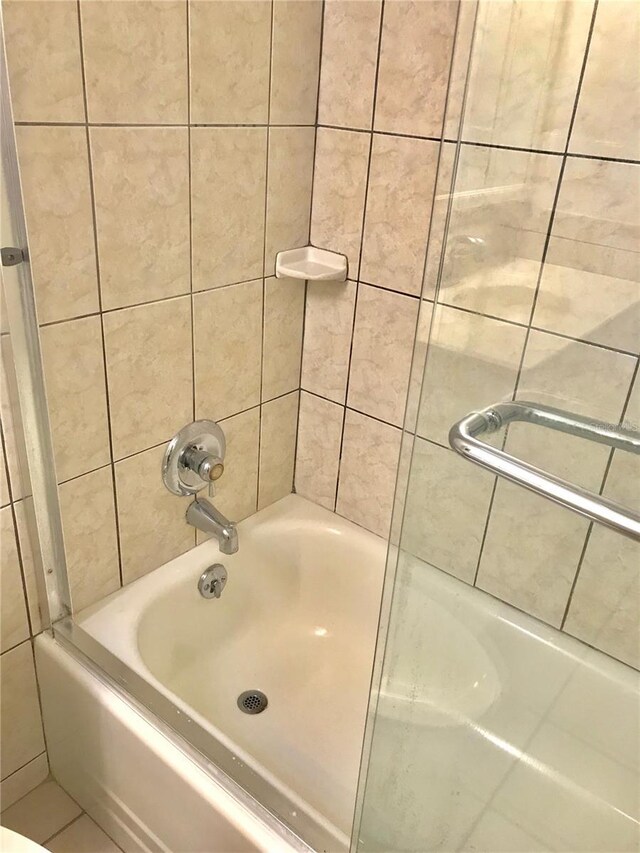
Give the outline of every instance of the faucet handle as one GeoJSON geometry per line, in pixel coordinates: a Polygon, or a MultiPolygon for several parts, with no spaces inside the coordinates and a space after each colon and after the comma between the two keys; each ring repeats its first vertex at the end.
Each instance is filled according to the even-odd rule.
{"type": "Polygon", "coordinates": [[[162,475],[163,481],[170,492],[179,495],[197,494],[207,484],[211,485],[223,474],[226,445],[224,435],[219,425],[210,420],[199,420],[185,426],[171,439],[165,451],[162,467],[162,475]]]}
{"type": "Polygon", "coordinates": [[[210,453],[195,446],[186,448],[182,455],[181,463],[199,476],[203,483],[207,483],[209,488],[208,492],[210,498],[215,494],[214,482],[221,477],[224,471],[224,461],[218,456],[210,453]]]}

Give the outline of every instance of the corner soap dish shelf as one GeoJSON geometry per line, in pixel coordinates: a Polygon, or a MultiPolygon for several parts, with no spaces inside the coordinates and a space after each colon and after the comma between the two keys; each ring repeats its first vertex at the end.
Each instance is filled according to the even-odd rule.
{"type": "Polygon", "coordinates": [[[311,246],[307,246],[276,253],[276,278],[290,277],[312,281],[345,281],[347,277],[347,257],[341,254],[321,249],[311,246]]]}

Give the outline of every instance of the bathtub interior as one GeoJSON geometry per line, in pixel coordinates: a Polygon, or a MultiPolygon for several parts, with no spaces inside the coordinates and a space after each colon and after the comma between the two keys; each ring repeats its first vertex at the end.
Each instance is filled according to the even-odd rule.
{"type": "Polygon", "coordinates": [[[636,773],[640,746],[639,674],[634,670],[477,589],[473,589],[407,553],[401,551],[394,598],[395,620],[391,627],[370,754],[360,835],[361,851],[410,850],[529,851],[533,850],[634,851],[640,848],[640,781],[636,773]],[[410,643],[415,653],[409,656],[400,653],[410,643]]]}
{"type": "Polygon", "coordinates": [[[77,620],[80,627],[171,701],[178,711],[227,748],[240,766],[247,767],[279,793],[287,808],[273,806],[278,816],[303,835],[299,817],[324,829],[331,849],[346,849],[352,825],[380,605],[387,542],[297,495],[290,495],[239,524],[240,549],[234,556],[221,555],[216,544],[210,540],[80,613],[77,620]],[[224,562],[229,578],[220,599],[205,599],[198,593],[197,582],[202,571],[214,562],[224,562]],[[241,713],[236,700],[243,691],[257,689],[267,694],[268,707],[258,715],[241,713]]]}

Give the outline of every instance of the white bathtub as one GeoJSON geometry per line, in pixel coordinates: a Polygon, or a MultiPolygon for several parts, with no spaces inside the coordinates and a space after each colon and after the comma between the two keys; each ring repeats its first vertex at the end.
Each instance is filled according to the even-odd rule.
{"type": "MultiPolygon", "coordinates": [[[[591,851],[635,851],[638,846],[638,673],[612,659],[404,553],[394,591],[394,611],[375,728],[361,836],[366,851],[591,851]]],[[[80,614],[81,627],[179,708],[182,718],[221,743],[233,758],[230,776],[251,771],[250,782],[263,779],[279,795],[277,813],[317,850],[344,851],[351,826],[377,623],[386,543],[356,526],[294,495],[240,524],[240,551],[228,558],[209,541],[80,614]],[[230,577],[220,600],[204,600],[196,589],[201,570],[218,561],[226,565],[230,577]],[[253,687],[266,692],[270,704],[260,715],[246,716],[235,706],[238,694],[253,687]]],[[[38,664],[52,768],[91,814],[110,828],[125,850],[166,850],[172,853],[300,850],[300,846],[235,791],[228,792],[216,766],[196,767],[141,723],[128,706],[78,672],[77,664],[50,641],[38,640],[38,664]]],[[[267,806],[274,803],[255,788],[256,797],[267,806]]]]}
{"type": "Polygon", "coordinates": [[[81,613],[77,622],[88,632],[166,696],[286,797],[291,812],[282,816],[294,825],[302,813],[325,828],[335,850],[347,846],[351,827],[379,611],[387,542],[299,496],[291,495],[239,524],[240,551],[230,556],[221,554],[213,541],[206,542],[81,613]],[[203,570],[216,561],[225,564],[229,578],[220,599],[204,599],[196,587],[203,570]],[[268,708],[256,716],[242,713],[236,704],[240,692],[257,688],[268,695],[268,708]]]}
{"type": "Polygon", "coordinates": [[[536,850],[576,853],[636,853],[640,847],[640,676],[635,670],[403,552],[396,577],[394,606],[372,747],[361,831],[363,851],[476,851],[480,853],[531,853],[536,850]]]}

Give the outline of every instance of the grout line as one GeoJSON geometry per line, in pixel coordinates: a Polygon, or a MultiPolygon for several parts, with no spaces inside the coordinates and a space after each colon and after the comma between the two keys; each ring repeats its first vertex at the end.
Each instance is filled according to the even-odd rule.
{"type": "Polygon", "coordinates": [[[163,123],[159,122],[147,123],[125,122],[75,122],[71,121],[61,122],[37,121],[16,121],[14,126],[57,127],[79,127],[130,128],[134,129],[139,128],[186,128],[190,126],[196,128],[232,128],[245,127],[250,128],[255,127],[259,128],[276,127],[295,127],[299,128],[314,127],[314,124],[302,123],[275,123],[271,124],[259,123],[212,123],[194,122],[190,124],[186,123],[163,123]]]}
{"type": "MultiPolygon", "coordinates": [[[[629,158],[595,154],[573,152],[550,149],[545,149],[497,143],[491,143],[462,139],[459,144],[464,147],[473,147],[494,150],[501,150],[533,154],[545,155],[553,157],[565,157],[580,159],[589,159],[608,162],[623,163],[631,165],[640,165],[640,160],[629,158]]],[[[446,144],[457,144],[458,140],[444,136],[431,136],[390,131],[376,130],[372,131],[362,128],[325,123],[317,125],[322,128],[355,133],[368,133],[372,132],[376,135],[392,137],[413,139],[425,141],[442,142],[446,144]]]]}
{"type": "MultiPolygon", "coordinates": [[[[13,496],[13,489],[9,473],[7,450],[6,441],[3,424],[0,421],[0,445],[2,449],[5,478],[9,498],[9,502],[2,509],[10,508],[16,546],[22,588],[27,619],[27,626],[30,638],[34,636],[34,630],[29,603],[29,599],[22,547],[19,531],[16,509],[16,501],[13,496]]],[[[6,652],[11,649],[5,649],[6,652]]]]}
{"type": "MultiPolygon", "coordinates": [[[[190,4],[189,0],[185,0],[186,30],[186,64],[187,104],[188,188],[188,216],[189,238],[189,301],[191,344],[191,362],[192,368],[191,372],[192,388],[192,421],[196,421],[196,352],[194,300],[193,296],[194,288],[193,271],[194,267],[193,240],[192,182],[192,138],[191,115],[191,77],[190,4]]],[[[197,535],[198,531],[194,527],[193,534],[193,548],[198,544],[197,535]]]]}
{"type": "Polygon", "coordinates": [[[254,282],[260,280],[261,276],[249,279],[233,282],[215,287],[192,291],[186,291],[182,293],[150,300],[143,302],[139,302],[112,308],[107,308],[103,310],[75,316],[58,320],[45,322],[40,324],[38,328],[44,328],[91,317],[98,317],[102,314],[107,315],[117,312],[135,308],[158,304],[172,300],[175,300],[200,294],[211,293],[226,288],[254,282]]]}
{"type": "Polygon", "coordinates": [[[30,637],[28,641],[30,648],[34,676],[36,684],[36,688],[39,712],[39,722],[48,763],[49,763],[49,756],[48,758],[49,748],[47,734],[44,724],[44,720],[42,694],[38,669],[36,662],[35,649],[35,637],[30,637]]]}
{"type": "MultiPolygon", "coordinates": [[[[457,177],[460,145],[455,146],[451,172],[448,178],[446,213],[441,227],[435,224],[437,220],[436,209],[441,178],[446,176],[444,165],[444,141],[439,141],[438,151],[431,195],[431,200],[424,245],[419,309],[412,351],[403,416],[403,425],[397,470],[394,486],[390,534],[395,529],[399,548],[402,541],[412,473],[411,469],[416,446],[421,402],[426,389],[426,378],[431,347],[426,347],[421,363],[421,375],[414,391],[411,386],[415,375],[419,328],[425,302],[432,304],[428,325],[429,329],[426,341],[430,341],[435,330],[436,316],[435,308],[440,292],[445,256],[444,250],[453,208],[453,197],[452,188],[457,177]],[[428,287],[431,238],[440,236],[440,252],[433,292],[433,299],[426,299],[424,295],[428,287]],[[401,474],[400,467],[404,453],[408,459],[406,470],[401,474]],[[407,425],[410,410],[412,414],[412,428],[408,430],[407,425]],[[396,512],[400,517],[394,520],[396,512]]],[[[452,38],[445,96],[443,104],[440,131],[443,138],[451,102],[451,89],[459,43],[462,9],[458,4],[452,38]]],[[[457,123],[459,136],[466,107],[470,65],[473,51],[477,17],[477,3],[474,12],[472,35],[468,47],[465,82],[460,102],[457,123]]],[[[392,590],[390,607],[393,606],[394,594],[392,590]]],[[[394,572],[398,569],[397,557],[394,572]]]]}
{"type": "MultiPolygon", "coordinates": [[[[322,0],[320,16],[320,33],[318,51],[318,75],[316,91],[316,103],[312,160],[311,164],[312,170],[312,176],[309,197],[307,243],[311,246],[311,236],[313,212],[313,206],[316,172],[316,163],[321,85],[322,77],[322,64],[325,28],[326,0],[322,0]]],[[[302,393],[302,381],[305,343],[306,337],[307,309],[309,294],[309,281],[305,281],[304,290],[300,363],[298,390],[298,403],[297,407],[292,480],[291,490],[295,494],[295,488],[297,468],[297,457],[300,433],[300,420],[302,393]]]]}
{"type": "MultiPolygon", "coordinates": [[[[226,124],[204,123],[134,123],[76,122],[16,121],[14,126],[39,127],[76,127],[103,128],[177,128],[223,128],[302,128],[329,129],[340,131],[410,139],[457,144],[457,140],[447,137],[439,137],[405,133],[396,131],[370,130],[362,128],[329,124],[281,123],[266,124],[262,123],[226,124]]],[[[497,143],[490,143],[471,140],[460,140],[462,147],[474,147],[495,150],[501,150],[568,158],[593,160],[631,165],[640,165],[640,160],[632,158],[598,154],[567,151],[566,153],[553,149],[543,149],[497,143]]]]}
{"type": "Polygon", "coordinates": [[[334,505],[336,511],[339,491],[346,423],[346,406],[349,396],[349,390],[356,325],[359,292],[365,229],[374,136],[373,129],[375,125],[375,118],[377,102],[380,62],[386,0],[381,0],[379,17],[376,62],[374,77],[371,117],[371,130],[362,132],[369,134],[369,145],[363,202],[360,237],[356,274],[354,278],[356,282],[349,353],[347,364],[347,377],[345,391],[345,400],[339,449],[334,505]]]}
{"type": "Polygon", "coordinates": [[[395,423],[390,422],[370,413],[346,404],[344,403],[339,403],[307,388],[302,387],[300,391],[327,402],[344,410],[348,410],[368,418],[382,424],[404,432],[403,427],[395,423]]]}
{"type": "MultiPolygon", "coordinates": [[[[593,520],[589,526],[568,597],[560,628],[562,631],[568,617],[571,604],[577,584],[594,526],[593,520]]],[[[640,363],[640,359],[638,359],[630,381],[620,419],[621,424],[624,420],[628,411],[635,383],[639,373],[640,363]]],[[[614,457],[615,449],[611,448],[602,478],[598,494],[602,496],[607,482],[614,457]]]]}
{"type": "MultiPolygon", "coordinates": [[[[47,759],[48,764],[48,758],[46,750],[43,750],[35,755],[2,779],[2,783],[6,783],[10,778],[36,760],[44,755],[47,759]]],[[[15,802],[20,802],[24,797],[28,796],[31,791],[29,791],[17,800],[15,802]]],[[[3,812],[12,807],[15,803],[1,810],[3,812]]],[[[43,784],[46,780],[38,784],[43,784]]],[[[30,790],[36,790],[34,788],[30,790]]],[[[6,652],[1,653],[5,654],[6,652]]]]}
{"type": "MultiPolygon", "coordinates": [[[[128,460],[143,453],[153,450],[166,445],[170,439],[169,437],[161,441],[121,457],[115,458],[113,461],[89,470],[64,480],[61,480],[58,485],[63,485],[67,483],[72,482],[80,478],[112,466],[116,466],[120,463],[128,460]]],[[[278,400],[300,390],[296,387],[287,391],[264,400],[262,403],[257,403],[248,407],[232,413],[221,419],[221,422],[253,410],[264,404],[278,400]]],[[[15,502],[20,504],[21,499],[15,502]]]]}
{"type": "MultiPolygon", "coordinates": [[[[595,0],[579,76],[561,164],[558,175],[556,187],[543,247],[537,279],[524,341],[511,399],[516,400],[522,377],[525,360],[532,329],[542,279],[562,186],[571,134],[575,120],[583,81],[586,68],[599,0],[595,0]]],[[[488,530],[490,524],[497,487],[497,477],[494,484],[480,548],[474,581],[474,587],[478,578],[488,530]]]]}
{"type": "MultiPolygon", "coordinates": [[[[119,576],[120,586],[123,587],[123,573],[119,515],[114,460],[113,437],[105,335],[104,322],[102,288],[98,239],[97,214],[92,151],[88,120],[88,103],[81,9],[80,0],[77,1],[79,47],[85,121],[90,196],[95,257],[98,304],[100,320],[101,340],[103,364],[103,376],[105,388],[105,399],[107,411],[107,425],[115,519],[115,526],[119,576]]],[[[73,594],[70,590],[71,604],[73,609],[73,594]]]]}
{"type": "Polygon", "coordinates": [[[272,92],[273,82],[273,52],[274,40],[275,6],[274,0],[271,1],[268,88],[267,117],[267,125],[265,151],[265,179],[262,240],[263,245],[262,256],[262,287],[260,367],[258,427],[258,449],[255,504],[255,511],[258,511],[259,504],[262,455],[263,409],[266,327],[267,311],[267,285],[266,281],[267,263],[267,236],[269,208],[269,167],[271,136],[270,129],[272,92]]]}
{"type": "Polygon", "coordinates": [[[42,847],[50,843],[62,833],[68,829],[83,817],[87,813],[82,809],[80,814],[75,816],[72,820],[65,824],[60,828],[58,829],[42,843],[42,847]]]}
{"type": "MultiPolygon", "coordinates": [[[[25,637],[12,645],[2,650],[1,656],[8,654],[23,645],[32,641],[38,634],[29,634],[29,636],[25,637]]],[[[25,763],[29,763],[32,759],[25,763]]],[[[4,779],[1,781],[5,781],[4,779]]]]}
{"type": "Polygon", "coordinates": [[[320,95],[321,89],[322,66],[326,5],[326,0],[322,0],[322,8],[320,38],[320,44],[318,62],[318,81],[316,97],[316,109],[312,169],[313,170],[309,206],[309,219],[308,242],[311,245],[311,237],[313,214],[313,206],[316,178],[317,173],[316,166],[316,160],[318,139],[320,95]]]}
{"type": "Polygon", "coordinates": [[[195,321],[193,297],[193,223],[192,200],[192,158],[191,135],[191,64],[190,41],[190,5],[189,0],[185,0],[186,26],[187,76],[187,115],[188,125],[187,130],[188,152],[188,207],[189,229],[189,280],[191,340],[192,378],[192,420],[196,420],[196,383],[195,360],[195,321]]]}

